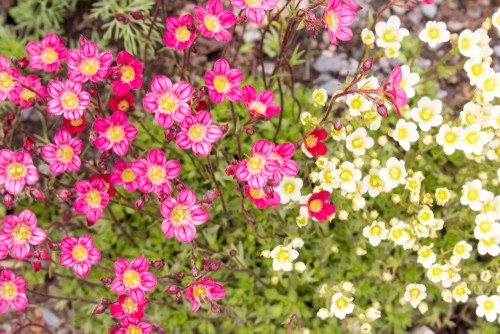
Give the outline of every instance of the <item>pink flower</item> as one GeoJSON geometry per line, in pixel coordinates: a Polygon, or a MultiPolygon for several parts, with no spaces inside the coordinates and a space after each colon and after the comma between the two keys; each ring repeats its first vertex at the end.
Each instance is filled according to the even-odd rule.
{"type": "Polygon", "coordinates": [[[189,299],[192,305],[192,312],[198,312],[200,305],[200,301],[206,301],[210,302],[213,300],[219,300],[225,297],[226,293],[224,287],[216,283],[215,283],[213,279],[204,279],[196,283],[191,284],[187,291],[185,295],[186,298],[189,299]]]}
{"type": "Polygon", "coordinates": [[[244,96],[243,97],[243,101],[245,105],[249,111],[251,115],[261,119],[269,119],[274,116],[280,113],[281,109],[279,106],[273,106],[274,100],[274,96],[272,92],[265,90],[258,94],[255,88],[251,85],[247,85],[243,87],[244,96]]]}
{"type": "Polygon", "coordinates": [[[152,91],[146,94],[143,100],[143,104],[146,110],[155,114],[155,119],[158,124],[166,129],[170,127],[175,123],[173,121],[182,122],[186,116],[190,115],[191,113],[189,102],[193,94],[194,90],[188,82],[184,81],[179,82],[173,85],[170,79],[165,76],[157,76],[152,80],[151,87],[152,91]]]}
{"type": "Polygon", "coordinates": [[[304,140],[304,144],[307,151],[314,157],[319,155],[321,156],[326,154],[328,150],[326,146],[323,142],[328,136],[327,130],[322,129],[314,129],[305,136],[304,140]]]}
{"type": "Polygon", "coordinates": [[[196,17],[200,22],[199,30],[202,36],[209,38],[213,38],[219,42],[230,41],[232,36],[226,29],[231,27],[236,23],[236,18],[233,12],[227,10],[223,10],[222,2],[219,0],[209,0],[205,9],[199,6],[195,6],[194,9],[196,17]]]}
{"type": "Polygon", "coordinates": [[[110,307],[110,314],[115,318],[120,320],[125,318],[134,319],[138,320],[143,318],[144,314],[143,310],[147,305],[146,299],[142,299],[136,302],[133,299],[123,293],[119,298],[117,302],[113,303],[110,307]]]}
{"type": "Polygon", "coordinates": [[[117,330],[114,334],[151,334],[153,329],[153,327],[150,323],[146,322],[142,322],[138,319],[131,318],[126,318],[121,320],[120,324],[122,327],[117,330]]]}
{"type": "Polygon", "coordinates": [[[195,193],[191,190],[187,189],[183,189],[178,195],[176,200],[172,198],[167,198],[162,204],[160,209],[161,213],[165,219],[162,224],[162,230],[167,238],[171,238],[175,235],[178,240],[182,242],[190,242],[196,237],[196,230],[195,225],[199,225],[204,223],[209,219],[209,215],[200,205],[195,205],[196,201],[195,193]]]}
{"type": "Polygon", "coordinates": [[[108,106],[114,111],[120,111],[125,112],[129,111],[134,101],[134,96],[129,92],[122,96],[118,96],[111,98],[108,102],[108,106]]]}
{"type": "Polygon", "coordinates": [[[100,180],[104,183],[106,192],[110,197],[114,197],[115,193],[116,195],[116,190],[109,181],[110,175],[112,174],[95,174],[90,176],[89,181],[90,182],[92,183],[93,180],[100,180]]]}
{"type": "Polygon", "coordinates": [[[17,260],[22,260],[27,257],[30,249],[30,245],[38,245],[42,243],[46,240],[46,234],[41,228],[37,227],[37,219],[34,213],[30,210],[24,210],[19,213],[19,216],[9,215],[4,218],[2,222],[2,230],[0,233],[0,241],[6,244],[12,251],[13,257],[17,260]]]}
{"type": "Polygon", "coordinates": [[[94,245],[93,238],[89,235],[84,235],[78,239],[71,237],[67,237],[63,238],[60,245],[62,250],[60,257],[60,264],[64,267],[72,267],[77,275],[81,277],[87,276],[91,269],[91,265],[99,262],[101,258],[101,253],[94,245]]]}
{"type": "Polygon", "coordinates": [[[181,166],[179,162],[175,160],[167,160],[164,152],[159,149],[153,149],[148,152],[147,159],[139,159],[134,162],[132,166],[132,169],[135,175],[139,177],[138,183],[138,187],[141,192],[148,193],[155,191],[156,195],[160,196],[162,192],[167,196],[170,196],[172,189],[168,181],[170,179],[175,179],[180,174],[181,166]]]}
{"type": "Polygon", "coordinates": [[[102,217],[104,208],[106,207],[109,201],[109,195],[106,191],[105,183],[99,179],[95,179],[91,181],[80,180],[75,183],[75,191],[78,195],[78,197],[73,204],[74,208],[77,213],[86,215],[89,226],[91,226],[102,217]]]}
{"type": "Polygon", "coordinates": [[[69,50],[65,61],[71,69],[68,73],[68,78],[73,81],[81,83],[88,81],[89,79],[93,82],[98,82],[104,78],[113,60],[111,52],[107,51],[100,54],[97,45],[92,42],[86,42],[81,46],[80,50],[75,49],[69,50]]]}
{"type": "Polygon", "coordinates": [[[270,155],[274,153],[275,148],[274,144],[264,139],[259,139],[253,144],[251,157],[238,163],[235,169],[235,178],[240,181],[246,181],[250,187],[257,189],[261,189],[265,187],[268,179],[272,177],[275,172],[280,168],[279,162],[270,155]]]}
{"type": "Polygon", "coordinates": [[[81,161],[78,155],[82,152],[82,140],[79,138],[72,138],[69,132],[63,128],[61,128],[56,133],[54,137],[54,141],[56,145],[50,143],[45,145],[42,150],[41,156],[50,162],[49,169],[52,174],[59,174],[63,173],[67,170],[74,172],[78,171],[81,166],[81,161]]]}
{"type": "Polygon", "coordinates": [[[19,95],[23,89],[19,82],[20,76],[19,71],[14,68],[11,68],[8,60],[5,56],[0,56],[0,102],[2,102],[6,99],[14,103],[20,103],[19,95]]]}
{"type": "Polygon", "coordinates": [[[121,156],[125,155],[128,151],[129,141],[133,141],[137,137],[138,133],[136,128],[134,125],[127,123],[127,118],[125,113],[119,111],[112,114],[109,120],[105,118],[97,119],[94,123],[94,128],[99,135],[94,142],[95,146],[102,151],[112,150],[116,155],[121,156]]]}
{"type": "Polygon", "coordinates": [[[145,299],[145,292],[154,289],[157,284],[157,279],[152,273],[147,271],[149,264],[147,259],[143,257],[138,257],[129,264],[125,259],[119,259],[114,263],[114,268],[116,276],[111,285],[111,288],[115,293],[120,294],[129,293],[132,300],[137,303],[145,299]]]}
{"type": "Polygon", "coordinates": [[[35,166],[33,165],[31,156],[27,151],[13,152],[7,149],[0,149],[0,184],[4,184],[4,187],[7,192],[13,195],[20,194],[26,184],[31,185],[37,183],[39,176],[38,172],[35,166]]]}
{"type": "Polygon", "coordinates": [[[259,24],[263,22],[265,18],[265,10],[273,10],[278,5],[278,0],[231,0],[232,5],[237,9],[241,10],[246,9],[246,15],[249,21],[256,24],[259,24]]]}
{"type": "Polygon", "coordinates": [[[243,73],[237,69],[230,69],[229,64],[225,59],[219,59],[214,64],[214,71],[206,71],[205,76],[205,84],[209,91],[209,96],[213,103],[219,104],[226,98],[233,102],[240,102],[243,97],[243,90],[237,86],[243,81],[243,73]]]}
{"type": "Polygon", "coordinates": [[[3,269],[0,273],[0,314],[4,313],[8,310],[9,306],[17,311],[21,311],[25,309],[28,303],[27,296],[23,293],[26,289],[26,280],[20,276],[16,277],[12,271],[8,269],[3,269]]]}
{"type": "Polygon", "coordinates": [[[114,168],[114,172],[110,174],[109,178],[109,182],[113,184],[119,185],[123,185],[125,189],[131,192],[135,191],[137,188],[137,183],[138,178],[134,172],[132,166],[133,163],[128,163],[121,160],[116,160],[114,168]]]}
{"type": "Polygon", "coordinates": [[[65,118],[71,121],[77,120],[83,117],[83,112],[90,104],[90,95],[88,92],[82,91],[82,84],[69,80],[67,80],[64,84],[59,81],[53,81],[49,83],[47,89],[48,93],[51,98],[47,104],[47,109],[50,114],[57,115],[64,114],[64,118],[65,118]]]}
{"type": "Polygon", "coordinates": [[[248,199],[254,203],[259,209],[263,209],[269,206],[278,206],[280,203],[280,197],[278,193],[274,189],[270,187],[270,190],[268,194],[264,189],[256,189],[252,188],[248,185],[245,185],[245,193],[248,199]]]}
{"type": "Polygon", "coordinates": [[[326,221],[331,214],[335,213],[335,207],[331,204],[326,202],[330,196],[330,192],[324,190],[317,193],[312,194],[307,203],[308,207],[308,215],[320,221],[326,221]]]}
{"type": "Polygon", "coordinates": [[[19,93],[19,99],[20,103],[23,108],[31,108],[30,99],[38,98],[47,99],[47,90],[42,84],[40,78],[36,75],[30,74],[25,77],[21,76],[20,80],[23,85],[29,87],[30,89],[23,87],[21,91],[16,91],[16,93],[19,93]]]}
{"type": "Polygon", "coordinates": [[[177,49],[177,50],[181,51],[191,46],[194,41],[196,36],[195,32],[189,29],[194,29],[194,19],[191,15],[187,14],[181,17],[171,16],[166,19],[166,26],[167,32],[164,36],[164,42],[166,46],[177,49]]]}
{"type": "Polygon", "coordinates": [[[142,76],[143,68],[142,63],[134,58],[131,54],[125,51],[121,51],[117,56],[117,64],[120,66],[116,68],[111,67],[110,70],[116,70],[120,71],[121,75],[120,79],[113,82],[113,91],[115,95],[122,96],[128,93],[130,89],[135,90],[139,88],[142,84],[142,76]]]}
{"type": "Polygon", "coordinates": [[[78,119],[74,120],[69,120],[65,118],[63,118],[63,124],[65,128],[70,134],[81,133],[84,131],[85,127],[85,117],[83,114],[82,117],[78,119]]]}
{"type": "Polygon", "coordinates": [[[332,45],[337,45],[337,40],[347,41],[352,39],[353,35],[352,31],[349,26],[352,24],[356,16],[356,11],[351,6],[341,5],[342,0],[330,0],[330,1],[324,13],[324,18],[323,18],[325,26],[328,30],[332,45]]]}
{"type": "MultiPolygon", "coordinates": [[[[362,9],[364,7],[359,6],[354,0],[343,0],[345,4],[353,9],[353,10],[358,11],[362,9]]],[[[431,0],[433,1],[435,0],[431,0]]]]}
{"type": "Polygon", "coordinates": [[[2,242],[0,242],[0,260],[3,259],[5,259],[8,255],[9,248],[6,243],[2,242]]]}
{"type": "Polygon", "coordinates": [[[42,42],[31,42],[26,45],[26,52],[30,58],[29,66],[34,70],[42,70],[46,72],[53,72],[57,70],[66,57],[66,48],[57,35],[50,33],[43,37],[42,42]]]}
{"type": "Polygon", "coordinates": [[[206,157],[210,154],[212,148],[212,144],[220,139],[223,134],[222,130],[216,125],[212,124],[212,118],[211,114],[205,111],[201,111],[193,116],[187,116],[182,123],[180,127],[181,131],[177,134],[176,141],[178,145],[181,149],[187,149],[192,148],[193,152],[198,155],[206,157]]]}
{"type": "Polygon", "coordinates": [[[400,66],[395,66],[392,71],[388,78],[387,78],[381,83],[381,87],[383,87],[385,97],[394,105],[396,113],[401,116],[400,108],[404,107],[407,103],[407,96],[405,90],[400,86],[402,79],[402,72],[400,66]]]}
{"type": "Polygon", "coordinates": [[[294,160],[292,159],[295,153],[295,147],[292,143],[288,142],[287,143],[283,143],[276,146],[274,153],[270,154],[270,157],[274,158],[278,163],[280,167],[274,175],[273,177],[277,184],[275,186],[279,185],[281,181],[281,174],[287,177],[293,177],[297,175],[299,170],[298,166],[294,160]]]}

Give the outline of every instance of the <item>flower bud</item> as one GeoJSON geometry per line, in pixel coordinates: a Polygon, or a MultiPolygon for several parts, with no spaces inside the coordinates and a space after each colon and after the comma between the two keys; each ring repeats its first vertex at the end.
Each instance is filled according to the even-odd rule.
{"type": "Polygon", "coordinates": [[[336,131],[340,131],[343,127],[342,123],[338,122],[335,122],[334,121],[333,126],[336,131]]]}
{"type": "Polygon", "coordinates": [[[9,210],[12,206],[14,201],[14,197],[11,195],[7,193],[4,195],[3,196],[3,201],[9,210]]]}
{"type": "Polygon", "coordinates": [[[246,128],[245,131],[247,135],[251,136],[255,134],[255,130],[252,128],[246,128]]]}
{"type": "Polygon", "coordinates": [[[24,150],[25,150],[31,153],[37,146],[37,145],[35,141],[32,137],[28,136],[24,139],[24,146],[23,144],[24,150]]]}
{"type": "Polygon", "coordinates": [[[235,257],[237,255],[237,251],[233,249],[231,250],[230,250],[229,254],[231,257],[235,257]]]}
{"type": "Polygon", "coordinates": [[[99,314],[104,313],[104,312],[107,308],[109,304],[109,300],[106,298],[102,298],[100,303],[99,303],[95,306],[93,310],[93,314],[99,314]]]}
{"type": "Polygon", "coordinates": [[[120,13],[116,13],[118,14],[115,14],[115,19],[120,22],[126,24],[128,24],[130,21],[128,17],[124,14],[120,13]]]}
{"type": "Polygon", "coordinates": [[[41,261],[39,260],[35,261],[32,264],[34,272],[37,272],[41,270],[41,261]]]}
{"type": "Polygon", "coordinates": [[[168,287],[165,291],[167,294],[174,295],[178,293],[181,289],[181,287],[176,285],[172,285],[168,287]]]}
{"type": "Polygon", "coordinates": [[[381,117],[386,118],[388,117],[388,111],[383,100],[379,99],[376,104],[377,110],[377,112],[381,117]]]}
{"type": "Polygon", "coordinates": [[[53,251],[58,251],[60,248],[58,243],[56,242],[50,241],[49,239],[48,244],[49,248],[53,251]]]}
{"type": "Polygon", "coordinates": [[[63,202],[67,199],[73,196],[73,194],[70,190],[65,189],[57,191],[56,195],[58,199],[59,202],[63,202]]]}
{"type": "Polygon", "coordinates": [[[164,268],[165,264],[166,263],[162,260],[158,260],[150,262],[150,266],[155,269],[158,270],[160,270],[164,268]]]}
{"type": "Polygon", "coordinates": [[[232,166],[227,166],[225,170],[226,175],[228,176],[232,176],[234,173],[234,167],[232,166]]]}
{"type": "Polygon", "coordinates": [[[220,128],[223,134],[226,134],[229,128],[229,125],[228,124],[224,124],[220,126],[220,128]]]}
{"type": "Polygon", "coordinates": [[[220,308],[217,304],[213,303],[211,306],[211,311],[216,314],[220,312],[220,308]]]}
{"type": "Polygon", "coordinates": [[[106,276],[106,277],[101,278],[101,283],[106,286],[110,286],[112,283],[113,279],[110,277],[106,276]]]}
{"type": "Polygon", "coordinates": [[[114,334],[116,333],[118,329],[122,328],[122,326],[118,323],[116,323],[112,325],[108,328],[108,334],[114,334]]]}
{"type": "Polygon", "coordinates": [[[183,279],[185,275],[183,272],[178,272],[176,275],[178,279],[183,279]]]}
{"type": "Polygon", "coordinates": [[[166,334],[167,332],[164,328],[157,324],[153,324],[153,331],[154,331],[159,334],[166,334]]]}
{"type": "Polygon", "coordinates": [[[215,262],[209,265],[209,271],[214,272],[218,271],[220,269],[221,265],[221,263],[219,262],[215,262]]]}
{"type": "Polygon", "coordinates": [[[368,59],[364,61],[361,67],[360,71],[361,73],[365,73],[371,70],[373,64],[373,60],[372,58],[368,58],[368,59]]]}
{"type": "Polygon", "coordinates": [[[37,200],[41,201],[45,201],[46,199],[46,197],[43,191],[42,192],[39,188],[33,187],[29,187],[31,188],[28,188],[29,193],[29,197],[31,197],[37,200]]]}
{"type": "Polygon", "coordinates": [[[197,268],[195,267],[193,268],[192,268],[191,272],[192,276],[196,277],[197,275],[198,277],[199,272],[197,268]]]}
{"type": "Polygon", "coordinates": [[[202,111],[203,110],[207,110],[208,108],[208,104],[205,99],[199,99],[197,103],[196,103],[194,108],[196,112],[202,111]]]}
{"type": "Polygon", "coordinates": [[[138,11],[134,12],[132,12],[131,11],[130,16],[133,18],[137,20],[145,20],[147,18],[142,12],[138,11]]]}
{"type": "Polygon", "coordinates": [[[135,202],[135,206],[137,210],[141,210],[148,201],[148,199],[147,195],[143,195],[135,202]]]}

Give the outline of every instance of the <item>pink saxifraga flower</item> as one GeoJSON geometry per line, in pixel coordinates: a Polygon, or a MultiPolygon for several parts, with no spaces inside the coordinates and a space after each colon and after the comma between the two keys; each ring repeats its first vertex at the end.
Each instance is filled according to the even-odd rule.
{"type": "Polygon", "coordinates": [[[77,193],[78,197],[73,204],[74,208],[77,213],[86,215],[90,227],[103,216],[103,210],[108,204],[110,196],[106,191],[105,183],[99,179],[95,179],[91,181],[80,180],[75,183],[75,192],[77,193]]]}
{"type": "Polygon", "coordinates": [[[6,191],[12,195],[17,195],[23,190],[26,184],[32,185],[38,182],[39,176],[37,169],[33,164],[31,156],[27,151],[13,152],[7,149],[0,149],[0,185],[3,184],[6,191]]]}
{"type": "Polygon", "coordinates": [[[71,237],[67,237],[63,238],[60,245],[61,247],[60,264],[64,267],[72,267],[77,275],[81,277],[84,277],[88,275],[91,269],[91,265],[99,262],[101,258],[101,253],[94,245],[93,238],[89,235],[83,235],[78,239],[71,237]]]}
{"type": "Polygon", "coordinates": [[[178,145],[181,149],[187,149],[191,148],[195,154],[205,157],[209,156],[212,148],[212,143],[216,142],[222,137],[223,133],[219,126],[212,124],[212,117],[210,113],[205,111],[201,111],[192,117],[191,115],[186,117],[181,124],[181,131],[177,134],[176,141],[178,145]]]}
{"type": "Polygon", "coordinates": [[[194,41],[196,36],[195,32],[190,30],[191,27],[194,28],[194,19],[190,14],[186,14],[181,17],[171,16],[166,19],[166,27],[167,31],[164,36],[164,42],[167,47],[178,49],[176,50],[181,51],[191,46],[194,41]]]}
{"type": "Polygon", "coordinates": [[[273,207],[280,205],[280,196],[272,187],[268,194],[264,189],[256,189],[252,188],[248,185],[245,185],[245,193],[246,197],[256,205],[259,209],[263,209],[269,206],[273,207]]]}
{"type": "Polygon", "coordinates": [[[270,155],[274,153],[275,145],[264,139],[259,139],[253,144],[251,157],[238,163],[235,169],[235,178],[238,180],[247,182],[249,186],[255,189],[261,189],[265,187],[269,178],[271,178],[276,171],[280,168],[278,161],[270,155]]]}
{"type": "Polygon", "coordinates": [[[99,135],[94,142],[95,146],[102,151],[112,150],[116,155],[121,156],[125,155],[128,152],[129,142],[134,140],[137,136],[138,132],[135,126],[128,123],[125,113],[119,111],[112,114],[109,120],[105,118],[97,119],[94,123],[94,128],[99,135]]]}
{"type": "Polygon", "coordinates": [[[20,74],[18,70],[10,67],[10,64],[7,58],[3,56],[0,56],[0,103],[7,99],[14,103],[20,103],[19,96],[22,90],[22,87],[18,81],[20,78],[20,74]]]}
{"type": "Polygon", "coordinates": [[[328,136],[327,130],[322,129],[315,129],[310,132],[304,137],[304,145],[306,149],[313,157],[325,155],[328,150],[326,146],[323,142],[328,136]]]}
{"type": "Polygon", "coordinates": [[[82,117],[78,119],[74,120],[69,120],[65,118],[63,118],[63,124],[65,128],[70,134],[81,133],[84,131],[85,127],[85,117],[83,114],[82,117]]]}
{"type": "Polygon", "coordinates": [[[19,91],[19,101],[22,108],[30,108],[31,106],[30,99],[38,98],[45,99],[47,98],[47,89],[43,86],[39,77],[33,74],[30,74],[25,77],[22,76],[20,79],[21,83],[27,87],[22,87],[22,90],[19,91]]]}
{"type": "Polygon", "coordinates": [[[26,281],[23,277],[19,276],[16,277],[14,273],[9,269],[4,268],[0,273],[0,314],[5,313],[8,309],[10,307],[17,311],[21,311],[25,309],[28,303],[27,297],[24,293],[26,289],[26,281]]]}
{"type": "Polygon", "coordinates": [[[116,334],[151,334],[153,329],[153,326],[148,322],[143,322],[138,319],[130,318],[125,318],[120,321],[121,328],[120,328],[113,333],[116,334]]]}
{"type": "Polygon", "coordinates": [[[295,147],[291,142],[288,142],[277,145],[270,157],[274,158],[278,162],[279,168],[274,174],[273,178],[276,182],[277,187],[281,182],[281,175],[288,177],[293,177],[297,175],[299,170],[297,163],[292,159],[295,153],[295,147]]]}
{"type": "Polygon", "coordinates": [[[5,242],[0,242],[0,260],[3,259],[5,259],[8,255],[9,248],[5,242]]]}
{"type": "Polygon", "coordinates": [[[51,99],[47,102],[47,111],[54,115],[58,115],[63,114],[65,118],[71,121],[77,120],[83,117],[83,112],[90,104],[90,95],[88,92],[82,91],[82,84],[69,80],[64,83],[56,80],[49,83],[47,89],[49,95],[51,99]]]}
{"type": "Polygon", "coordinates": [[[128,295],[123,294],[119,296],[117,301],[110,306],[110,313],[114,318],[119,319],[130,318],[139,320],[143,318],[144,314],[143,310],[147,305],[146,299],[144,299],[137,301],[132,300],[128,295]]]}
{"type": "Polygon", "coordinates": [[[199,6],[195,6],[194,9],[196,17],[200,22],[199,30],[202,36],[209,38],[213,38],[219,42],[230,41],[232,37],[230,33],[226,30],[234,25],[236,21],[236,18],[233,12],[224,9],[221,0],[209,0],[205,9],[199,6]]]}
{"type": "Polygon", "coordinates": [[[151,87],[151,92],[147,93],[143,100],[143,104],[146,110],[155,114],[155,121],[161,126],[165,128],[169,128],[175,123],[173,121],[182,122],[186,116],[190,115],[191,113],[189,102],[193,94],[194,90],[189,82],[183,81],[179,82],[173,85],[170,79],[165,76],[157,76],[152,80],[151,87]]]}
{"type": "Polygon", "coordinates": [[[189,299],[192,305],[192,311],[196,313],[199,309],[201,301],[207,301],[220,300],[224,298],[226,294],[225,290],[223,286],[218,284],[212,279],[204,279],[196,283],[191,284],[188,289],[185,295],[186,298],[189,299]]]}
{"type": "Polygon", "coordinates": [[[37,219],[34,213],[30,210],[24,210],[19,213],[19,216],[9,215],[4,218],[2,222],[2,230],[0,233],[0,243],[3,242],[12,250],[13,257],[17,260],[22,260],[27,257],[30,249],[30,245],[38,245],[42,243],[46,240],[46,234],[41,228],[37,227],[37,219]]]}
{"type": "Polygon", "coordinates": [[[187,189],[183,189],[178,195],[176,200],[172,198],[167,198],[162,204],[160,210],[165,219],[162,224],[162,230],[167,238],[171,238],[175,235],[178,240],[182,242],[190,242],[196,237],[196,230],[195,225],[199,225],[204,223],[209,219],[209,215],[200,205],[195,205],[196,201],[195,193],[191,190],[187,189]]]}
{"type": "Polygon", "coordinates": [[[109,198],[114,197],[115,193],[116,195],[116,190],[112,184],[109,180],[111,175],[112,174],[105,174],[95,174],[90,176],[89,181],[91,184],[93,180],[101,180],[104,184],[106,193],[111,197],[109,198]]]}
{"type": "Polygon", "coordinates": [[[266,16],[265,10],[269,10],[270,11],[277,7],[278,0],[231,0],[232,5],[237,9],[241,10],[246,9],[246,15],[249,21],[256,24],[259,24],[263,22],[266,16]]]}
{"type": "Polygon", "coordinates": [[[330,196],[330,192],[324,190],[317,193],[312,194],[307,203],[308,207],[308,215],[320,221],[326,221],[331,214],[335,213],[335,207],[331,204],[327,202],[330,196]]]}
{"type": "Polygon", "coordinates": [[[109,71],[114,70],[118,70],[121,74],[120,79],[113,82],[113,93],[118,96],[122,96],[128,93],[131,89],[135,90],[141,87],[143,81],[142,76],[143,68],[142,63],[138,60],[134,59],[132,55],[126,51],[121,51],[117,56],[117,63],[119,66],[115,68],[114,67],[110,67],[109,71]]]}
{"type": "Polygon", "coordinates": [[[73,81],[83,83],[89,80],[93,82],[99,82],[106,76],[109,68],[112,63],[113,59],[111,52],[107,51],[103,52],[100,55],[97,45],[92,42],[84,42],[79,50],[75,49],[68,51],[66,61],[71,70],[68,73],[68,78],[73,81]]]}
{"type": "Polygon", "coordinates": [[[138,178],[135,174],[132,167],[133,163],[128,163],[121,160],[116,160],[114,168],[114,172],[110,173],[109,182],[116,185],[122,185],[127,190],[131,192],[135,191],[137,188],[138,178]]]}
{"type": "Polygon", "coordinates": [[[395,66],[392,71],[390,75],[381,83],[385,96],[389,101],[395,108],[396,113],[401,117],[400,108],[404,107],[407,103],[407,96],[405,90],[400,86],[402,79],[402,72],[400,66],[395,66]]]}
{"type": "Polygon", "coordinates": [[[26,45],[26,53],[30,58],[29,67],[35,70],[42,70],[46,72],[53,72],[57,70],[66,57],[66,48],[57,35],[50,33],[42,38],[41,42],[31,42],[26,45]]]}
{"type": "Polygon", "coordinates": [[[125,259],[119,259],[115,262],[114,267],[116,277],[111,284],[111,288],[115,293],[120,294],[129,293],[130,297],[134,302],[138,303],[145,299],[145,292],[154,289],[157,284],[157,279],[152,273],[147,271],[149,264],[148,260],[143,257],[138,257],[130,262],[130,265],[125,259]]]}
{"type": "Polygon", "coordinates": [[[238,87],[243,80],[243,75],[241,71],[237,69],[231,69],[228,62],[224,59],[219,59],[214,64],[214,71],[205,71],[205,84],[209,91],[209,95],[212,102],[217,104],[222,103],[225,98],[233,102],[240,102],[243,97],[243,90],[238,87]]]}
{"type": "Polygon", "coordinates": [[[281,109],[279,106],[273,106],[274,100],[274,96],[271,91],[265,90],[258,94],[255,88],[251,85],[247,85],[243,87],[244,96],[243,94],[243,101],[248,110],[249,110],[250,114],[258,118],[267,120],[276,115],[280,113],[281,109]]]}
{"type": "Polygon", "coordinates": [[[130,109],[134,101],[134,96],[129,92],[122,96],[116,96],[108,100],[108,105],[111,109],[113,111],[117,111],[128,112],[130,109]]]}
{"type": "Polygon", "coordinates": [[[82,151],[82,140],[79,138],[72,138],[69,132],[63,128],[61,128],[56,133],[54,138],[55,145],[50,143],[46,144],[43,148],[41,153],[42,157],[50,162],[49,169],[52,174],[59,174],[63,173],[67,170],[74,172],[78,171],[81,166],[81,162],[79,155],[82,151]]]}
{"type": "Polygon", "coordinates": [[[353,33],[350,27],[349,27],[353,22],[356,16],[356,12],[352,7],[341,4],[342,0],[330,0],[326,9],[325,10],[323,19],[332,43],[332,44],[337,46],[338,40],[347,41],[353,38],[353,33]]]}

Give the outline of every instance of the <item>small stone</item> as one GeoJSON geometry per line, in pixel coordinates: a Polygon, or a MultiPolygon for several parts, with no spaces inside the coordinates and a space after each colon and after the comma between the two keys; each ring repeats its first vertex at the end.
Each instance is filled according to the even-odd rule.
{"type": "Polygon", "coordinates": [[[319,86],[322,88],[326,90],[328,94],[329,95],[333,94],[336,91],[341,89],[342,87],[342,85],[340,81],[336,79],[331,79],[331,80],[319,86]]]}
{"type": "Polygon", "coordinates": [[[410,21],[414,24],[421,24],[423,15],[421,9],[417,7],[418,8],[416,8],[408,13],[408,17],[410,21]]]}
{"type": "Polygon", "coordinates": [[[328,82],[333,79],[334,79],[330,74],[326,73],[321,73],[314,81],[314,82],[316,85],[320,85],[324,83],[328,82]]]}
{"type": "Polygon", "coordinates": [[[426,17],[432,19],[436,17],[437,13],[437,5],[435,4],[422,4],[421,6],[422,12],[426,17]]]}
{"type": "Polygon", "coordinates": [[[466,16],[476,19],[477,19],[481,18],[482,14],[481,8],[479,6],[478,8],[473,10],[471,9],[467,10],[466,12],[466,16]]]}
{"type": "Polygon", "coordinates": [[[21,109],[21,120],[23,121],[27,121],[40,122],[40,113],[36,110],[33,108],[27,108],[25,109],[21,109]]]}
{"type": "Polygon", "coordinates": [[[261,37],[261,32],[258,30],[248,30],[250,31],[246,31],[243,35],[243,39],[245,43],[252,43],[258,41],[260,41],[261,37]]]}
{"type": "Polygon", "coordinates": [[[411,334],[435,334],[429,327],[425,326],[421,326],[414,329],[409,333],[411,334]]]}
{"type": "MultiPolygon", "coordinates": [[[[275,67],[275,63],[273,62],[265,61],[264,64],[264,71],[266,75],[272,75],[273,72],[275,67]]],[[[261,68],[260,64],[257,68],[257,70],[260,74],[261,70],[261,68]]]]}
{"type": "Polygon", "coordinates": [[[466,25],[462,22],[458,21],[449,21],[447,25],[449,30],[453,32],[457,32],[463,30],[463,29],[465,26],[466,25]]]}
{"type": "Polygon", "coordinates": [[[336,56],[331,57],[326,55],[322,55],[318,58],[317,58],[313,65],[313,68],[318,72],[329,72],[338,73],[341,68],[341,64],[340,57],[336,56]]]}
{"type": "Polygon", "coordinates": [[[47,326],[56,328],[60,326],[61,326],[62,322],[60,318],[51,310],[46,308],[43,308],[42,313],[42,317],[44,321],[47,326]]]}

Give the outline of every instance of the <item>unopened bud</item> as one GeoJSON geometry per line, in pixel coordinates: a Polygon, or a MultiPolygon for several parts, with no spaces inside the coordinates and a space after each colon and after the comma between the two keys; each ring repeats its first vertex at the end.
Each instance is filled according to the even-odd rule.
{"type": "Polygon", "coordinates": [[[385,105],[384,101],[380,99],[381,100],[378,100],[376,105],[378,114],[382,117],[385,118],[389,117],[388,116],[388,110],[386,106],[385,105]]]}
{"type": "Polygon", "coordinates": [[[73,194],[70,190],[64,189],[62,190],[57,191],[56,195],[58,199],[59,202],[64,202],[64,201],[72,196],[73,196],[73,194]]]}
{"type": "Polygon", "coordinates": [[[9,210],[12,206],[14,201],[14,197],[8,193],[3,195],[3,201],[9,210]]]}
{"type": "Polygon", "coordinates": [[[157,270],[161,270],[165,266],[165,262],[162,260],[156,260],[158,261],[153,261],[150,263],[151,267],[157,270]]]}
{"type": "Polygon", "coordinates": [[[220,312],[220,308],[217,304],[213,303],[211,306],[211,310],[212,312],[217,314],[218,313],[220,312]]]}
{"type": "Polygon", "coordinates": [[[106,276],[106,277],[101,278],[101,283],[106,286],[110,286],[112,284],[113,280],[111,277],[106,276]]]}
{"type": "Polygon", "coordinates": [[[157,324],[153,324],[153,331],[154,331],[159,334],[166,334],[167,332],[164,328],[157,324]]]}
{"type": "Polygon", "coordinates": [[[93,310],[93,314],[99,314],[104,313],[104,312],[107,308],[109,304],[109,300],[106,298],[102,298],[100,303],[97,304],[93,310]]]}
{"type": "Polygon", "coordinates": [[[336,131],[340,131],[343,127],[342,123],[338,122],[335,122],[334,121],[333,126],[336,131]]]}
{"type": "Polygon", "coordinates": [[[221,265],[221,263],[219,262],[216,262],[212,263],[209,267],[209,271],[214,272],[218,271],[220,269],[221,265]]]}
{"type": "Polygon", "coordinates": [[[229,129],[229,125],[228,124],[224,124],[220,126],[220,128],[223,134],[227,133],[228,129],[229,129]]]}
{"type": "Polygon", "coordinates": [[[193,268],[192,268],[191,272],[192,276],[196,277],[197,275],[198,277],[199,272],[197,268],[195,267],[193,268]]]}
{"type": "Polygon", "coordinates": [[[178,293],[181,289],[181,287],[176,285],[172,285],[168,287],[165,291],[167,294],[174,295],[178,293]]]}
{"type": "Polygon", "coordinates": [[[229,251],[229,253],[231,257],[235,257],[237,255],[237,251],[233,249],[229,251]]]}
{"type": "Polygon", "coordinates": [[[126,24],[128,24],[130,21],[128,17],[124,14],[120,13],[116,13],[118,14],[115,14],[115,19],[120,22],[126,24]]]}
{"type": "Polygon", "coordinates": [[[130,16],[133,18],[137,20],[145,20],[147,18],[142,12],[138,11],[134,12],[132,12],[131,11],[130,16]]]}
{"type": "Polygon", "coordinates": [[[53,251],[58,251],[59,249],[59,244],[55,242],[49,240],[48,243],[49,248],[53,251]]]}
{"type": "Polygon", "coordinates": [[[144,195],[137,199],[136,203],[135,201],[135,206],[137,210],[141,210],[148,201],[148,199],[147,195],[144,195]]]}
{"type": "Polygon", "coordinates": [[[178,272],[176,275],[178,279],[183,279],[185,275],[183,272],[178,272]]]}
{"type": "Polygon", "coordinates": [[[33,151],[37,146],[35,141],[32,137],[28,136],[24,139],[24,150],[25,150],[29,152],[33,151]]]}
{"type": "Polygon", "coordinates": [[[232,166],[227,166],[225,170],[225,172],[227,176],[231,176],[234,175],[234,167],[232,166]]]}
{"type": "Polygon", "coordinates": [[[365,73],[371,70],[373,64],[373,60],[372,58],[368,58],[368,59],[364,61],[360,70],[361,70],[361,73],[365,73]]]}
{"type": "Polygon", "coordinates": [[[251,136],[255,134],[255,130],[252,128],[246,128],[245,131],[247,134],[247,135],[251,136]]]}
{"type": "Polygon", "coordinates": [[[41,270],[41,261],[39,260],[35,261],[32,264],[34,272],[37,272],[41,270]]]}

